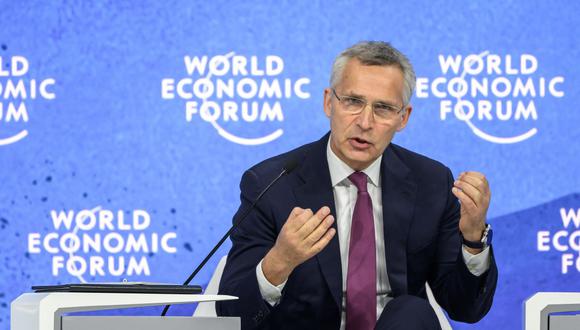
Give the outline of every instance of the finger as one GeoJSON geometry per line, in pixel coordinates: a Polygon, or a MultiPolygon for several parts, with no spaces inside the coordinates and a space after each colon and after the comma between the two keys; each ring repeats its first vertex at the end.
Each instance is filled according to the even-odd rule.
{"type": "Polygon", "coordinates": [[[470,183],[483,193],[485,193],[489,191],[489,184],[487,178],[483,175],[479,173],[475,172],[470,172],[463,174],[457,179],[464,180],[470,183]],[[477,176],[476,174],[472,173],[477,173],[477,176]]]}
{"type": "Polygon", "coordinates": [[[303,209],[299,207],[295,207],[291,212],[289,216],[285,225],[291,232],[295,232],[299,230],[304,223],[309,219],[313,212],[309,209],[303,209]]]}
{"type": "Polygon", "coordinates": [[[483,173],[475,171],[465,171],[460,174],[460,176],[467,175],[479,178],[480,180],[484,180],[485,179],[485,175],[483,173]]]}
{"type": "Polygon", "coordinates": [[[304,241],[310,246],[314,245],[316,242],[320,240],[322,236],[326,233],[331,226],[334,221],[334,217],[332,215],[328,215],[315,229],[312,233],[305,238],[304,241]]]}
{"type": "Polygon", "coordinates": [[[454,181],[454,186],[455,186],[463,190],[470,190],[465,192],[470,195],[475,201],[478,201],[474,198],[477,197],[469,192],[473,189],[477,192],[478,196],[482,196],[486,194],[487,191],[483,183],[480,179],[473,177],[464,176],[454,181]]]}
{"type": "Polygon", "coordinates": [[[298,231],[298,235],[303,238],[309,236],[322,221],[327,216],[330,214],[330,208],[326,206],[321,208],[304,223],[298,231]]]}
{"type": "Polygon", "coordinates": [[[475,205],[479,205],[482,199],[482,195],[480,191],[478,191],[474,186],[464,181],[458,180],[454,182],[454,187],[459,189],[470,198],[475,205]]]}
{"type": "Polygon", "coordinates": [[[464,192],[456,187],[452,187],[452,193],[460,200],[462,207],[466,207],[469,209],[475,209],[477,206],[473,200],[464,192]]]}
{"type": "Polygon", "coordinates": [[[336,229],[334,228],[329,228],[324,235],[320,240],[313,245],[310,251],[312,255],[316,255],[317,254],[325,248],[332,239],[336,233],[336,229]]]}
{"type": "Polygon", "coordinates": [[[482,200],[488,204],[491,199],[491,191],[488,180],[482,173],[476,172],[465,172],[460,175],[459,179],[470,182],[473,185],[482,193],[482,200]],[[481,182],[479,185],[474,184],[474,181],[481,182]]]}
{"type": "Polygon", "coordinates": [[[467,174],[465,174],[460,176],[456,179],[459,181],[463,181],[475,187],[477,190],[482,191],[485,182],[478,177],[467,174]]]}

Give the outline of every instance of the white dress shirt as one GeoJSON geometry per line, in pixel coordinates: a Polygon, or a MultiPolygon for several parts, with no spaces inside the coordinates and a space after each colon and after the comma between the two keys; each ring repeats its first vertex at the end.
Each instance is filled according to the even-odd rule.
{"type": "MultiPolygon", "coordinates": [[[[342,299],[341,329],[345,329],[346,303],[346,276],[348,269],[348,257],[352,216],[357,197],[357,188],[347,177],[355,171],[337,157],[331,148],[330,139],[327,148],[327,157],[335,202],[337,231],[339,243],[342,271],[342,288],[343,292],[342,299]]],[[[391,290],[387,273],[385,247],[383,232],[383,220],[380,172],[381,156],[363,171],[368,177],[367,189],[372,201],[375,232],[377,277],[377,319],[390,299],[389,294],[391,290]]],[[[262,298],[274,307],[279,302],[285,282],[277,286],[271,285],[263,274],[261,261],[256,268],[256,274],[262,298]]],[[[484,249],[480,254],[473,255],[466,251],[464,246],[462,253],[467,267],[473,275],[479,276],[489,269],[490,262],[489,253],[489,248],[484,249]]]]}

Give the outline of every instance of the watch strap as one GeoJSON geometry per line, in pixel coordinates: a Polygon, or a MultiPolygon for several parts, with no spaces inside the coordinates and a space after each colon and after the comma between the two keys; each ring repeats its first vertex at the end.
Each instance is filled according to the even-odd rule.
{"type": "Polygon", "coordinates": [[[491,240],[492,234],[491,225],[486,223],[486,227],[483,233],[482,238],[480,241],[471,241],[467,240],[461,235],[462,244],[470,248],[479,249],[483,249],[489,245],[491,244],[491,240]]]}

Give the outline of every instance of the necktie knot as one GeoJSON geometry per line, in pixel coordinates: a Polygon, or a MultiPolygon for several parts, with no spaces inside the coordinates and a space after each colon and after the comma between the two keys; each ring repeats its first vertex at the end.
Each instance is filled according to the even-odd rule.
{"type": "Polygon", "coordinates": [[[363,172],[362,172],[356,171],[358,172],[353,172],[349,177],[349,178],[353,184],[357,187],[359,193],[360,192],[367,192],[367,175],[363,172]]]}

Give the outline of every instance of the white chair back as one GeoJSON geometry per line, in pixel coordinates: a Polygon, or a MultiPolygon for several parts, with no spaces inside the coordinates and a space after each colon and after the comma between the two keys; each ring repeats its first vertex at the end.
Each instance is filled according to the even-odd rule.
{"type": "MultiPolygon", "coordinates": [[[[227,256],[223,256],[220,260],[204,292],[206,294],[217,295],[219,289],[219,285],[222,274],[226,264],[227,256]]],[[[193,315],[195,317],[216,317],[215,302],[207,302],[199,303],[193,315]]]]}

